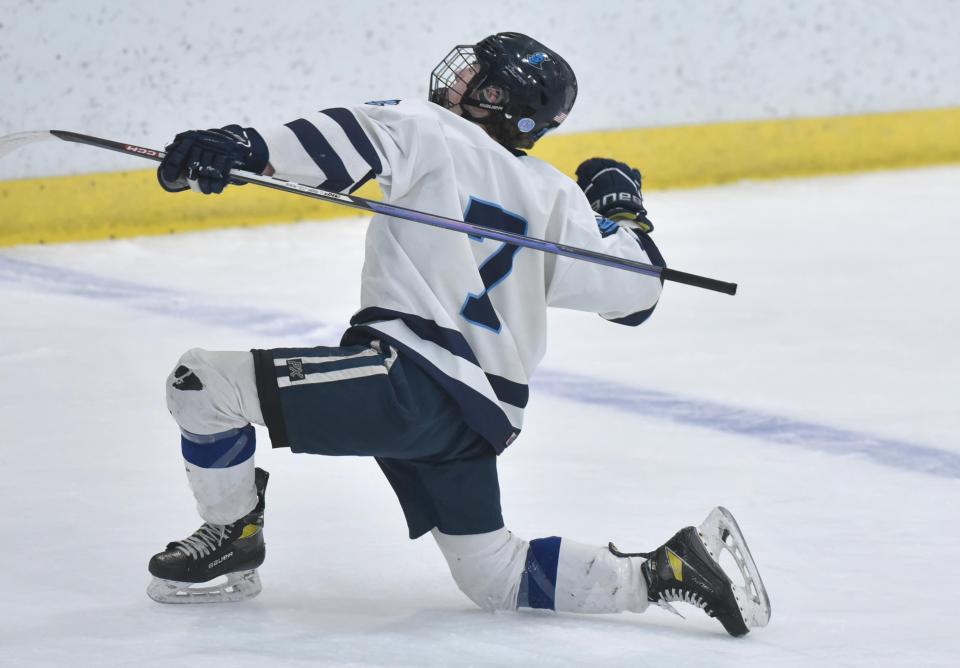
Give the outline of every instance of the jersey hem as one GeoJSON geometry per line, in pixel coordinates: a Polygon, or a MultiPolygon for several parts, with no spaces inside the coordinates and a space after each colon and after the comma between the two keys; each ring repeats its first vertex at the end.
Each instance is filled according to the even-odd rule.
{"type": "MultiPolygon", "coordinates": [[[[661,253],[653,240],[648,234],[637,229],[629,230],[634,233],[641,247],[650,259],[653,264],[657,266],[666,267],[666,263],[661,253]]],[[[636,327],[644,322],[651,316],[655,309],[659,300],[647,309],[629,314],[618,318],[608,318],[600,314],[604,319],[613,323],[632,327],[636,327]]],[[[661,286],[665,283],[661,276],[660,280],[661,286]]]]}
{"type": "Polygon", "coordinates": [[[340,345],[350,345],[380,338],[397,349],[410,361],[418,366],[446,390],[461,408],[464,421],[485,440],[491,445],[498,456],[519,436],[521,429],[513,426],[501,408],[489,399],[466,384],[449,376],[410,346],[377,329],[371,324],[355,324],[345,332],[340,345]]]}

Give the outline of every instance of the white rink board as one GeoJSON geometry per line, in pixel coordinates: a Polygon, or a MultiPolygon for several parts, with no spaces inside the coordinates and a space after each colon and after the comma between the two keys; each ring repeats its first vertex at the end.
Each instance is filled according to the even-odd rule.
{"type": "Polygon", "coordinates": [[[636,550],[654,548],[680,526],[699,522],[715,503],[733,509],[749,540],[773,600],[772,624],[739,641],[691,608],[687,622],[656,609],[641,616],[582,617],[544,613],[489,614],[478,611],[456,588],[430,538],[409,542],[398,505],[374,462],[270,452],[263,432],[257,462],[273,473],[267,512],[264,594],[249,603],[211,607],[159,606],[145,597],[148,556],[198,526],[181,467],[177,430],[164,408],[162,382],[181,352],[193,346],[227,349],[333,342],[357,303],[364,220],[5,250],[0,253],[0,350],[4,533],[0,644],[3,666],[304,665],[412,666],[587,665],[624,666],[953,666],[960,644],[956,636],[960,513],[960,414],[956,411],[958,311],[950,300],[960,289],[955,263],[960,234],[955,205],[960,167],[655,193],[648,202],[658,242],[671,266],[741,283],[736,298],[669,284],[654,318],[638,329],[618,327],[589,314],[554,312],[549,351],[535,382],[523,435],[500,460],[507,525],[525,538],[553,535],[636,550]],[[581,379],[571,391],[558,384],[563,373],[581,379]],[[937,475],[917,470],[933,462],[937,475]]]}
{"type": "MultiPolygon", "coordinates": [[[[271,3],[110,0],[0,1],[0,135],[29,130],[63,129],[159,148],[181,130],[234,123],[281,124],[318,109],[379,99],[426,97],[430,71],[455,44],[472,43],[496,31],[520,31],[537,38],[567,58],[578,76],[580,90],[576,107],[560,132],[864,113],[960,106],[960,40],[955,39],[960,8],[955,0],[823,0],[816,2],[772,2],[768,0],[607,0],[591,3],[574,0],[528,3],[499,0],[459,3],[431,0],[287,0],[271,3]]],[[[124,157],[90,151],[67,163],[56,146],[42,146],[0,164],[0,179],[139,168],[124,157]]]]}

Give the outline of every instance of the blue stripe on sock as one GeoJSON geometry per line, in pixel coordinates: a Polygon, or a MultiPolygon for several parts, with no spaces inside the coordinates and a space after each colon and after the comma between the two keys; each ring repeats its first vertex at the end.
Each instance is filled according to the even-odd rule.
{"type": "Polygon", "coordinates": [[[236,429],[211,436],[201,436],[189,435],[197,440],[191,440],[185,433],[181,439],[181,447],[183,456],[186,461],[201,468],[227,468],[241,463],[253,456],[255,449],[255,432],[252,424],[240,429],[236,429]]]}
{"type": "Polygon", "coordinates": [[[526,564],[522,575],[518,600],[518,607],[525,607],[555,610],[555,592],[561,537],[550,537],[530,541],[526,559],[526,564]]]}

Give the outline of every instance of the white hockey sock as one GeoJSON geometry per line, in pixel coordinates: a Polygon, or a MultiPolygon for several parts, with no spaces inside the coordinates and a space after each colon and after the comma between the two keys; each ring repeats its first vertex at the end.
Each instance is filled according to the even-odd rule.
{"type": "Polygon", "coordinates": [[[232,523],[250,512],[257,503],[254,469],[255,432],[251,423],[264,424],[256,388],[253,358],[250,352],[213,352],[193,348],[183,355],[167,380],[166,391],[168,408],[182,430],[181,447],[188,479],[197,502],[198,511],[204,521],[216,524],[232,523]]]}
{"type": "Polygon", "coordinates": [[[220,434],[204,436],[183,432],[181,443],[187,477],[197,503],[197,510],[203,520],[215,524],[229,524],[248,514],[257,505],[258,499],[255,483],[255,468],[253,455],[255,450],[255,432],[251,424],[241,429],[234,429],[220,434]]]}
{"type": "Polygon", "coordinates": [[[526,607],[585,613],[643,612],[648,606],[646,584],[639,567],[643,560],[637,557],[623,558],[615,556],[605,547],[590,546],[555,537],[533,540],[528,543],[505,529],[483,534],[464,536],[451,536],[434,529],[433,534],[460,589],[479,606],[488,610],[526,607]]]}
{"type": "Polygon", "coordinates": [[[639,568],[643,560],[637,557],[621,558],[612,554],[608,548],[580,544],[565,538],[560,540],[555,582],[553,610],[586,613],[642,612],[648,607],[646,583],[639,568]]]}
{"type": "Polygon", "coordinates": [[[447,562],[454,580],[463,593],[483,610],[516,610],[517,594],[528,548],[527,543],[504,528],[488,533],[456,536],[444,534],[435,528],[432,533],[447,562]]]}

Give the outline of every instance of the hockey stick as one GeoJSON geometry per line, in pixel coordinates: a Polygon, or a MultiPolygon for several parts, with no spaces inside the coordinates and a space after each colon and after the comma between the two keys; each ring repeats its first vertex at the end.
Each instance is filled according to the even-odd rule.
{"type": "MultiPolygon", "coordinates": [[[[736,295],[737,285],[697,275],[557,243],[534,237],[508,232],[354,196],[324,190],[293,182],[240,170],[231,170],[231,178],[244,183],[251,183],[332,203],[464,233],[623,270],[659,277],[665,280],[685,284],[731,295],[736,295]]],[[[161,162],[165,154],[156,150],[66,131],[51,130],[17,133],[0,138],[0,159],[9,152],[24,145],[52,138],[84,144],[161,162]]]]}

